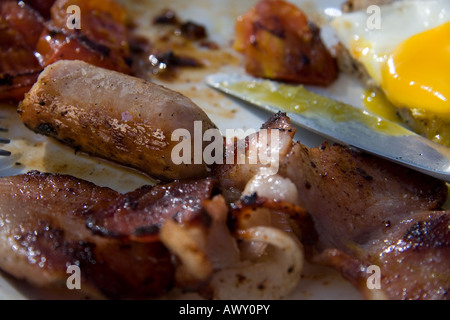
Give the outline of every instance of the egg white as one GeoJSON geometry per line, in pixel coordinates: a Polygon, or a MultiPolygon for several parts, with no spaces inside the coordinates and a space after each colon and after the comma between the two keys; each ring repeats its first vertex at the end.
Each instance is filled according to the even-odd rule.
{"type": "Polygon", "coordinates": [[[335,18],[331,23],[332,28],[334,29],[339,40],[348,50],[354,59],[363,65],[377,86],[382,86],[382,67],[388,58],[389,54],[401,43],[414,35],[436,27],[446,22],[450,21],[450,1],[446,0],[431,0],[429,1],[397,1],[387,5],[380,6],[379,17],[374,16],[375,11],[359,11],[348,13],[344,13],[340,16],[335,18]],[[374,28],[369,19],[376,19],[380,19],[379,28],[374,28]]]}

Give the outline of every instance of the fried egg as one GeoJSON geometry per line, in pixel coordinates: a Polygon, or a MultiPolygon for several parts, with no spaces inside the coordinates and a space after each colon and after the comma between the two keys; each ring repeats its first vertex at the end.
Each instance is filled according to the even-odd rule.
{"type": "Polygon", "coordinates": [[[446,120],[450,120],[450,0],[437,0],[435,1],[399,1],[391,4],[356,12],[344,13],[332,21],[332,25],[340,41],[346,48],[354,59],[364,66],[376,87],[381,88],[390,102],[399,108],[408,108],[414,113],[424,113],[436,115],[446,120]]]}

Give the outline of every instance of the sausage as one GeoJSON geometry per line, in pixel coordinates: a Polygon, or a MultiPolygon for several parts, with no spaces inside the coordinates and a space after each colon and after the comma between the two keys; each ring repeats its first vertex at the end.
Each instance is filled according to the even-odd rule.
{"type": "Polygon", "coordinates": [[[172,141],[172,133],[178,129],[187,130],[191,136],[191,150],[199,150],[194,148],[194,127],[198,128],[201,120],[202,137],[205,130],[217,128],[203,110],[184,95],[148,81],[91,65],[81,61],[69,61],[61,60],[45,68],[18,108],[18,112],[24,124],[31,130],[54,138],[82,152],[118,163],[125,166],[134,168],[152,177],[166,181],[208,176],[209,169],[203,160],[195,162],[193,151],[189,160],[177,165],[171,159],[172,148],[180,141],[172,141]]]}

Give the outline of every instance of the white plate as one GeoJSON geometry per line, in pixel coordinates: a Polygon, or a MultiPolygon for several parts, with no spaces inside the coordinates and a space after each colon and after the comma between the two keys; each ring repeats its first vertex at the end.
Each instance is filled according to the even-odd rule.
{"type": "MultiPolygon", "coordinates": [[[[241,57],[232,50],[230,46],[233,38],[235,18],[246,11],[257,1],[227,0],[193,0],[189,1],[177,0],[137,0],[124,1],[131,15],[139,21],[138,32],[151,38],[155,30],[151,26],[152,18],[163,9],[169,7],[175,10],[182,20],[192,20],[206,26],[211,39],[217,43],[221,49],[217,51],[204,53],[205,62],[210,66],[205,70],[182,72],[178,80],[161,84],[183,93],[203,108],[223,132],[227,129],[257,129],[268,119],[270,115],[257,109],[246,106],[225,97],[204,84],[203,79],[208,73],[223,71],[243,72],[241,57]]],[[[23,126],[18,117],[13,106],[0,105],[0,123],[0,127],[7,127],[10,132],[1,135],[12,139],[11,143],[4,148],[12,152],[12,156],[0,158],[0,176],[8,176],[24,173],[31,170],[72,175],[121,192],[129,191],[153,181],[131,170],[120,168],[109,163],[80,154],[74,154],[73,150],[45,137],[35,134],[23,126]]],[[[360,293],[332,269],[307,265],[303,277],[299,283],[298,287],[289,299],[361,299],[360,293]]],[[[320,24],[327,44],[332,45],[334,40],[333,35],[326,26],[332,14],[339,14],[340,1],[327,0],[307,1],[292,1],[304,10],[310,18],[320,24]]],[[[357,106],[361,105],[362,87],[356,80],[341,76],[336,83],[326,89],[312,88],[311,89],[357,106]]],[[[47,293],[27,287],[3,274],[0,278],[0,299],[23,299],[48,297],[47,293]]],[[[324,138],[300,129],[296,138],[308,146],[318,146],[324,138]]]]}

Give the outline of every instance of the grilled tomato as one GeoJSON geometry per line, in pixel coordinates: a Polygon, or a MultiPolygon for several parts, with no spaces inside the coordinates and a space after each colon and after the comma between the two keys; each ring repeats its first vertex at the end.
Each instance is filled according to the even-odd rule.
{"type": "Polygon", "coordinates": [[[310,22],[304,12],[294,5],[282,0],[261,0],[246,13],[238,18],[235,28],[235,37],[234,48],[245,55],[246,71],[254,76],[289,82],[325,86],[331,84],[337,77],[337,66],[336,61],[322,41],[319,28],[314,23],[310,22]]]}

